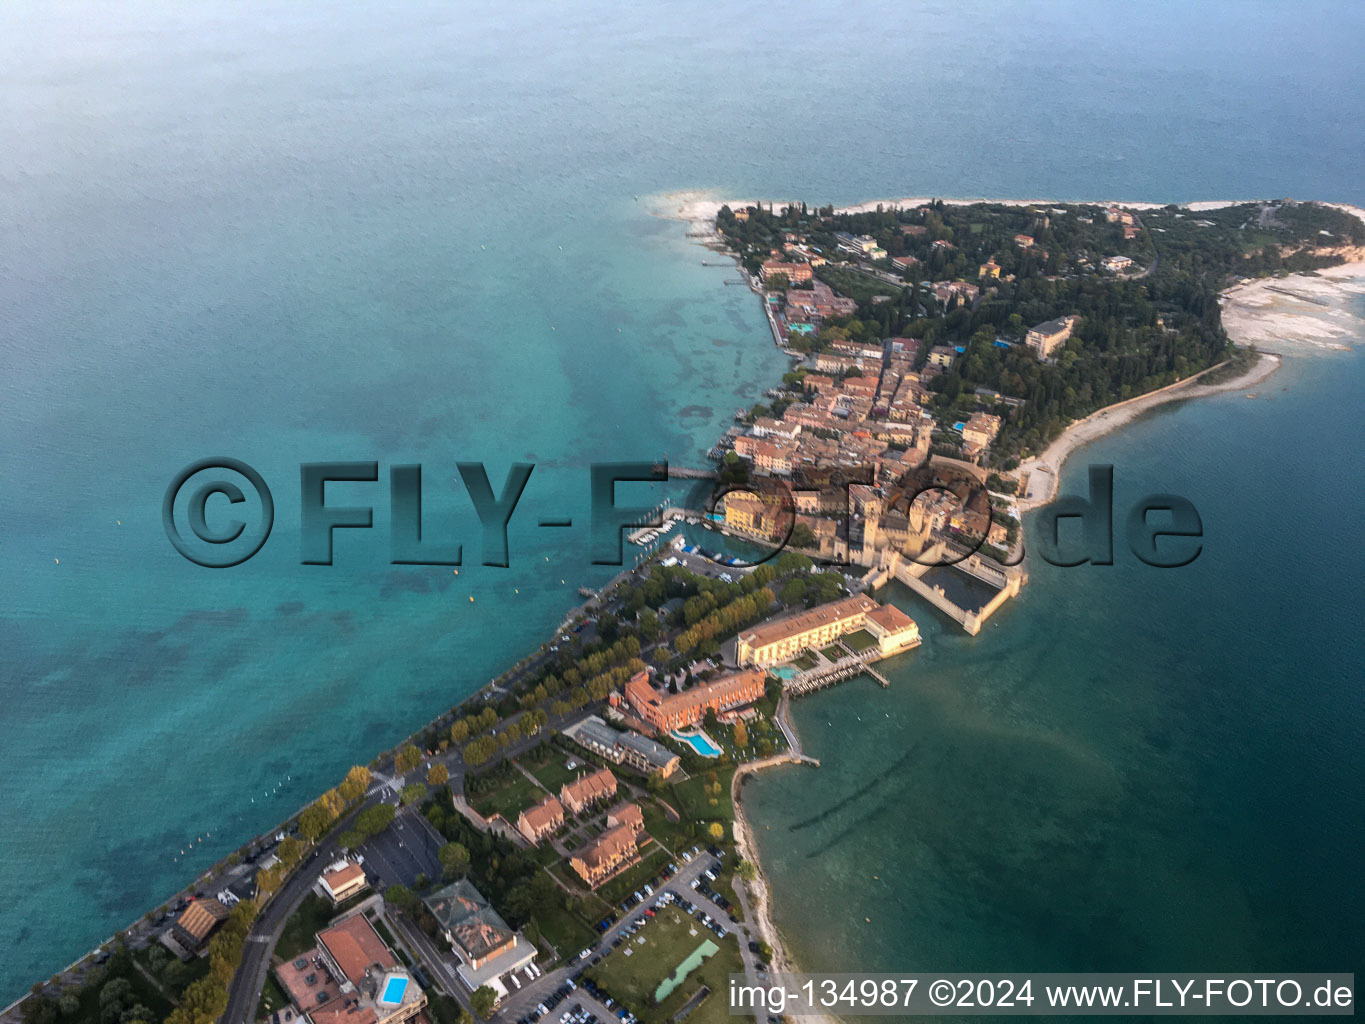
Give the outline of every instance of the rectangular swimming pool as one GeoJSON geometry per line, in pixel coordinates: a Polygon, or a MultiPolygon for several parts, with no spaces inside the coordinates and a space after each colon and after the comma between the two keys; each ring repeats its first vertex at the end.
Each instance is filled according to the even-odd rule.
{"type": "Polygon", "coordinates": [[[718,757],[723,751],[703,734],[683,734],[675,731],[670,735],[688,745],[701,756],[708,757],[718,757]]]}
{"type": "Polygon", "coordinates": [[[381,998],[382,1002],[389,1004],[398,1004],[402,1002],[408,982],[405,977],[390,977],[385,984],[381,998]]]}

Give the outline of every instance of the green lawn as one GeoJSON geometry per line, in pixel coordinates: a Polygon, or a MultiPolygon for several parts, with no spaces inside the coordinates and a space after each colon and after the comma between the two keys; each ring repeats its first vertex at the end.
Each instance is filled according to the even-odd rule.
{"type": "Polygon", "coordinates": [[[692,846],[696,842],[690,823],[685,821],[675,822],[669,821],[665,812],[654,801],[646,801],[641,804],[646,829],[660,845],[676,853],[679,849],[692,846]]]}
{"type": "Polygon", "coordinates": [[[801,655],[791,661],[791,665],[801,671],[807,671],[815,667],[818,662],[809,652],[803,652],[801,655]]]}
{"type": "Polygon", "coordinates": [[[339,911],[333,908],[330,902],[314,893],[310,892],[284,926],[275,950],[278,956],[287,961],[316,946],[316,933],[324,928],[339,911]]]}
{"type": "Polygon", "coordinates": [[[209,966],[207,958],[195,958],[187,963],[182,962],[173,956],[159,944],[135,951],[132,956],[155,976],[166,990],[177,998],[189,984],[208,974],[209,966]]]}
{"type": "Polygon", "coordinates": [[[541,763],[532,762],[528,759],[518,762],[525,768],[551,792],[557,795],[564,784],[573,780],[582,770],[583,760],[577,759],[580,768],[570,771],[565,765],[570,757],[562,751],[556,749],[548,760],[541,763]]]}
{"type": "Polygon", "coordinates": [[[588,974],[595,982],[644,1021],[666,1022],[704,986],[711,988],[711,994],[686,1019],[689,1024],[731,1021],[726,994],[729,974],[743,970],[737,940],[731,935],[722,940],[677,908],[672,906],[662,909],[651,924],[631,938],[588,974]],[[661,1004],[654,1005],[654,994],[662,982],[673,974],[675,968],[708,939],[720,949],[686,977],[661,1004]]]}
{"type": "Polygon", "coordinates": [[[289,1004],[289,999],[279,984],[272,970],[267,976],[256,1011],[256,1019],[263,1018],[268,1014],[284,1007],[289,1004]]]}
{"type": "Polygon", "coordinates": [[[669,854],[656,843],[651,843],[642,854],[640,863],[633,865],[621,874],[601,885],[597,891],[598,895],[609,904],[618,904],[628,895],[635,891],[669,862],[669,854]]]}
{"type": "Polygon", "coordinates": [[[706,788],[710,784],[708,771],[679,783],[673,787],[673,804],[684,819],[696,821],[733,820],[734,811],[730,796],[730,785],[734,772],[734,767],[716,768],[717,779],[720,784],[720,792],[708,794],[706,788]]]}
{"type": "MultiPolygon", "coordinates": [[[[592,926],[559,904],[538,912],[533,917],[542,935],[555,949],[564,961],[576,956],[583,948],[591,947],[598,937],[592,926]]],[[[597,911],[594,922],[606,913],[605,905],[597,901],[589,901],[586,910],[597,911]]]]}
{"type": "Polygon", "coordinates": [[[546,795],[541,789],[519,772],[515,772],[504,785],[490,792],[478,794],[469,799],[478,813],[486,817],[498,814],[514,825],[521,811],[545,799],[546,795]]]}
{"type": "Polygon", "coordinates": [[[838,644],[832,644],[820,651],[821,655],[831,662],[836,662],[847,655],[838,644]]]}
{"type": "Polygon", "coordinates": [[[171,1012],[172,1006],[159,990],[139,971],[134,967],[130,958],[123,960],[117,957],[109,963],[107,975],[101,985],[85,985],[77,995],[79,1005],[75,1014],[61,1018],[73,1024],[101,1024],[102,1014],[99,999],[101,987],[119,976],[127,980],[131,990],[130,996],[124,1001],[128,1009],[140,1003],[152,1012],[152,1019],[160,1020],[171,1012]]]}
{"type": "Polygon", "coordinates": [[[878,640],[865,629],[860,629],[844,637],[844,642],[856,652],[860,653],[869,649],[878,647],[878,640]]]}

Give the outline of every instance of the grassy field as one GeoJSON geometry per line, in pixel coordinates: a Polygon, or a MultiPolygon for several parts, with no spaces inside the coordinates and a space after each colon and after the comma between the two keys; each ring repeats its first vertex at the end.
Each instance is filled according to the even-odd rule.
{"type": "Polygon", "coordinates": [[[730,795],[730,785],[734,772],[734,767],[716,768],[716,774],[720,787],[720,793],[706,793],[707,786],[712,785],[709,780],[710,771],[678,783],[673,787],[674,805],[684,819],[699,821],[733,821],[734,810],[730,795]]]}
{"type": "Polygon", "coordinates": [[[643,1020],[651,1022],[666,1022],[704,986],[711,988],[711,994],[686,1019],[689,1024],[721,1024],[730,1019],[726,994],[729,974],[743,969],[735,936],[721,940],[677,908],[671,906],[663,909],[651,924],[631,938],[589,973],[593,980],[643,1020]],[[720,949],[686,977],[661,1004],[655,1006],[653,997],[660,984],[673,974],[676,967],[708,939],[720,949]]]}
{"type": "MultiPolygon", "coordinates": [[[[592,946],[598,937],[592,926],[561,906],[557,905],[548,910],[537,912],[534,919],[542,935],[556,950],[565,961],[575,956],[584,948],[592,946]]],[[[599,905],[599,901],[588,901],[584,911],[595,912],[599,905]]],[[[594,918],[594,922],[608,911],[603,909],[594,918]]]]}
{"type": "MultiPolygon", "coordinates": [[[[104,985],[119,977],[124,978],[129,984],[132,994],[124,1001],[129,1008],[141,1004],[151,1011],[152,1019],[159,1020],[171,1012],[172,1006],[159,989],[134,967],[130,959],[121,962],[117,973],[112,972],[105,978],[104,985]]],[[[101,1005],[99,1000],[101,985],[86,985],[78,994],[79,1007],[75,1013],[61,1019],[76,1024],[99,1024],[103,1018],[101,1005]]]]}
{"type": "Polygon", "coordinates": [[[597,891],[600,897],[609,904],[616,904],[620,902],[646,882],[669,862],[669,854],[656,843],[650,843],[642,853],[640,863],[633,865],[620,875],[602,884],[597,891]]]}
{"type": "Polygon", "coordinates": [[[801,671],[807,671],[815,667],[818,662],[809,652],[804,652],[792,661],[791,665],[801,671]]]}
{"type": "Polygon", "coordinates": [[[842,648],[837,644],[832,644],[820,651],[821,655],[831,662],[837,662],[846,655],[842,648]]]}
{"type": "Polygon", "coordinates": [[[337,912],[328,901],[310,892],[292,916],[286,921],[274,952],[282,959],[291,959],[310,949],[316,944],[315,935],[327,925],[337,912]]]}
{"type": "Polygon", "coordinates": [[[268,1014],[280,1009],[289,1004],[289,999],[277,981],[272,971],[267,976],[258,1004],[256,1015],[257,1019],[263,1018],[268,1014]]]}
{"type": "Polygon", "coordinates": [[[579,768],[571,771],[565,766],[570,757],[562,751],[556,749],[546,761],[538,763],[527,759],[518,762],[551,792],[557,795],[564,784],[573,780],[583,769],[583,762],[578,760],[579,768]]]}
{"type": "Polygon", "coordinates": [[[692,845],[695,841],[690,823],[669,821],[665,812],[654,801],[646,801],[641,804],[646,829],[660,845],[676,854],[678,850],[692,845]]]}
{"type": "Polygon", "coordinates": [[[855,651],[860,653],[864,651],[878,646],[878,640],[865,629],[860,629],[844,637],[844,642],[855,651]]]}
{"type": "Polygon", "coordinates": [[[546,798],[546,794],[532,782],[519,772],[516,772],[500,787],[490,792],[479,794],[471,798],[471,802],[478,813],[486,817],[498,814],[514,825],[521,811],[532,806],[546,798]]]}

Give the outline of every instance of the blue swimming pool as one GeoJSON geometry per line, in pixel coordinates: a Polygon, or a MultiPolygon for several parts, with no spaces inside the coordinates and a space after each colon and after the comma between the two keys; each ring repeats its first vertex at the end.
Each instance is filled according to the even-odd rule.
{"type": "Polygon", "coordinates": [[[954,429],[960,431],[965,427],[965,423],[960,421],[953,424],[954,429]]]}
{"type": "Polygon", "coordinates": [[[703,733],[685,734],[675,731],[670,735],[688,745],[701,756],[708,757],[717,757],[722,753],[721,749],[703,733]]]}
{"type": "Polygon", "coordinates": [[[386,981],[381,998],[382,1002],[389,1004],[398,1004],[402,1002],[408,982],[407,978],[398,976],[391,976],[386,981]]]}

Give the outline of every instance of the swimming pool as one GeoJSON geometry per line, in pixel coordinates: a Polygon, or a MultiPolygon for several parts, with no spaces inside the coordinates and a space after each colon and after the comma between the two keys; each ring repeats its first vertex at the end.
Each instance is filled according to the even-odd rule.
{"type": "Polygon", "coordinates": [[[385,982],[381,998],[381,1002],[388,1004],[400,1004],[403,999],[408,982],[408,978],[394,975],[387,978],[385,982]]]}
{"type": "Polygon", "coordinates": [[[670,734],[676,739],[689,745],[695,752],[705,757],[718,757],[723,751],[705,734],[701,732],[686,734],[675,731],[670,734]]]}
{"type": "Polygon", "coordinates": [[[959,421],[953,424],[954,429],[960,432],[965,426],[964,422],[959,421]]]}

